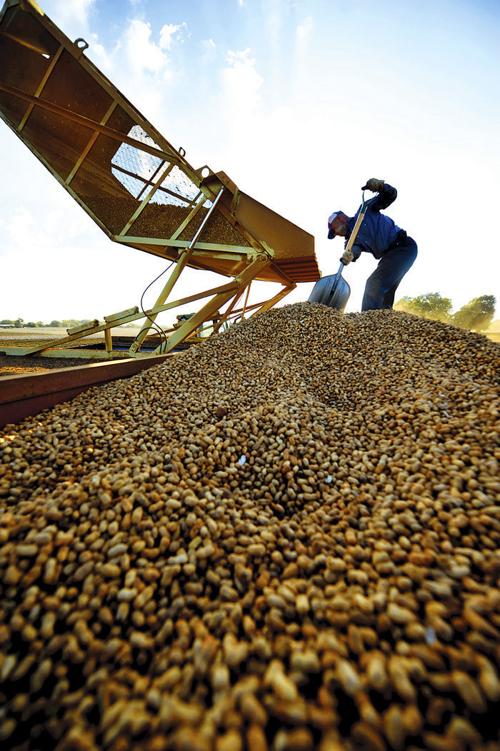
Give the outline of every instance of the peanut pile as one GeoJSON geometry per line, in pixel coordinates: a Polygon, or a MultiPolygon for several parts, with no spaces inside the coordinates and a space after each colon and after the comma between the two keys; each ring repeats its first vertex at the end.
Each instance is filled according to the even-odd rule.
{"type": "Polygon", "coordinates": [[[343,316],[326,307],[304,303],[271,310],[132,378],[89,390],[72,401],[4,430],[0,442],[0,748],[75,751],[302,751],[465,750],[498,751],[500,622],[497,410],[499,347],[479,335],[390,310],[343,316]]]}

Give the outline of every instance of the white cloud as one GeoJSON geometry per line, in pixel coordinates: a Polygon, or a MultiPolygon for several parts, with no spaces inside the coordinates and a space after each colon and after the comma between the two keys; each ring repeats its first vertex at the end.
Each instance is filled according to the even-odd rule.
{"type": "Polygon", "coordinates": [[[50,0],[43,5],[44,9],[51,18],[68,33],[68,28],[87,28],[89,16],[91,9],[95,5],[95,0],[50,0]]]}
{"type": "Polygon", "coordinates": [[[189,36],[186,23],[174,24],[164,24],[159,31],[154,31],[150,22],[141,18],[135,17],[130,20],[111,55],[113,66],[113,83],[161,130],[165,115],[168,110],[169,85],[176,73],[183,74],[175,66],[175,46],[189,36]]]}
{"type": "Polygon", "coordinates": [[[114,52],[108,52],[99,40],[98,33],[91,31],[90,14],[97,0],[47,0],[43,4],[43,9],[47,14],[62,30],[72,40],[82,36],[88,42],[89,46],[85,53],[95,64],[105,72],[109,74],[113,67],[114,52]]]}
{"type": "Polygon", "coordinates": [[[259,91],[264,80],[256,70],[256,61],[251,55],[251,50],[248,48],[244,50],[229,50],[226,57],[228,65],[222,72],[225,100],[230,109],[248,113],[259,105],[260,97],[259,91]]]}
{"type": "Polygon", "coordinates": [[[88,38],[89,47],[86,54],[98,67],[108,74],[113,68],[113,59],[115,51],[108,52],[104,46],[99,42],[97,34],[91,32],[88,38]]]}
{"type": "Polygon", "coordinates": [[[160,35],[160,41],[159,45],[161,49],[170,50],[172,45],[176,38],[180,39],[182,32],[187,29],[187,24],[184,22],[180,24],[166,24],[161,28],[160,35]]]}
{"type": "Polygon", "coordinates": [[[64,0],[65,11],[71,13],[77,21],[83,24],[87,23],[90,10],[96,0],[64,0]]]}
{"type": "Polygon", "coordinates": [[[150,24],[136,18],[131,20],[129,25],[125,33],[125,46],[128,63],[133,74],[140,74],[147,71],[157,74],[166,68],[167,62],[167,58],[160,46],[155,43],[151,38],[152,32],[150,24]]]}
{"type": "Polygon", "coordinates": [[[208,51],[215,50],[217,46],[215,42],[212,38],[208,38],[210,39],[203,40],[201,44],[204,51],[208,51]]]}
{"type": "Polygon", "coordinates": [[[205,64],[212,62],[216,58],[216,54],[217,46],[215,42],[212,38],[202,40],[201,45],[202,52],[201,59],[202,63],[205,64]]]}
{"type": "Polygon", "coordinates": [[[314,31],[314,22],[312,16],[308,16],[296,27],[296,37],[297,53],[302,56],[307,50],[314,31]]]}
{"type": "Polygon", "coordinates": [[[123,38],[125,52],[129,69],[132,73],[135,79],[146,74],[151,74],[165,80],[172,78],[172,72],[168,53],[171,49],[174,41],[181,39],[181,35],[188,28],[185,22],[178,24],[166,24],[161,27],[158,43],[154,40],[151,23],[138,18],[133,18],[129,23],[123,38]]]}
{"type": "Polygon", "coordinates": [[[246,0],[237,0],[238,2],[238,6],[241,7],[245,7],[246,3],[246,0]]]}
{"type": "MultiPolygon", "coordinates": [[[[110,242],[75,202],[58,190],[52,181],[43,186],[48,200],[41,211],[36,200],[29,206],[20,207],[0,223],[3,250],[0,254],[0,279],[9,281],[2,288],[0,317],[12,318],[20,316],[28,320],[50,320],[54,318],[98,318],[138,303],[141,292],[165,265],[164,261],[110,242]],[[109,284],[109,278],[120,280],[115,284],[109,284]]],[[[40,195],[40,185],[53,178],[40,172],[41,184],[35,179],[35,189],[40,195]]],[[[26,161],[28,166],[33,157],[28,153],[26,161]]]]}

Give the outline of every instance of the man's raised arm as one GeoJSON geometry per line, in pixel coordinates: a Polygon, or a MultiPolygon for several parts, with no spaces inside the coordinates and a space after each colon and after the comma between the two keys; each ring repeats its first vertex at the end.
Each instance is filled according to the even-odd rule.
{"type": "Polygon", "coordinates": [[[374,178],[370,178],[363,188],[379,194],[368,201],[370,211],[379,211],[386,208],[394,202],[397,196],[397,189],[382,180],[374,178]]]}

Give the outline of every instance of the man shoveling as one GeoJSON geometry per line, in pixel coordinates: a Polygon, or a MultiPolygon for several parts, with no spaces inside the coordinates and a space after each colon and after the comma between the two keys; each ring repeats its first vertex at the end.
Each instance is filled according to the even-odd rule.
{"type": "Polygon", "coordinates": [[[379,262],[377,268],[367,280],[362,303],[362,311],[393,307],[395,292],[402,279],[414,262],[418,252],[416,243],[405,231],[396,226],[391,218],[379,212],[394,202],[397,196],[397,190],[382,180],[371,177],[363,188],[379,194],[366,202],[364,208],[366,212],[353,245],[350,250],[348,241],[361,208],[351,218],[341,211],[332,212],[328,220],[328,238],[331,239],[338,235],[346,238],[346,249],[341,259],[344,265],[357,260],[362,252],[370,252],[379,262]]]}

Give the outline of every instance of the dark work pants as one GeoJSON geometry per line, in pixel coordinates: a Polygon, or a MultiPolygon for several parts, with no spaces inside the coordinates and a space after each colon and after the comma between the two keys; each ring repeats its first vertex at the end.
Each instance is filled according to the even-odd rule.
{"type": "Polygon", "coordinates": [[[396,290],[404,276],[414,263],[418,250],[415,241],[408,236],[400,245],[388,250],[380,260],[376,269],[367,280],[362,303],[362,311],[382,309],[392,309],[396,290]]]}

